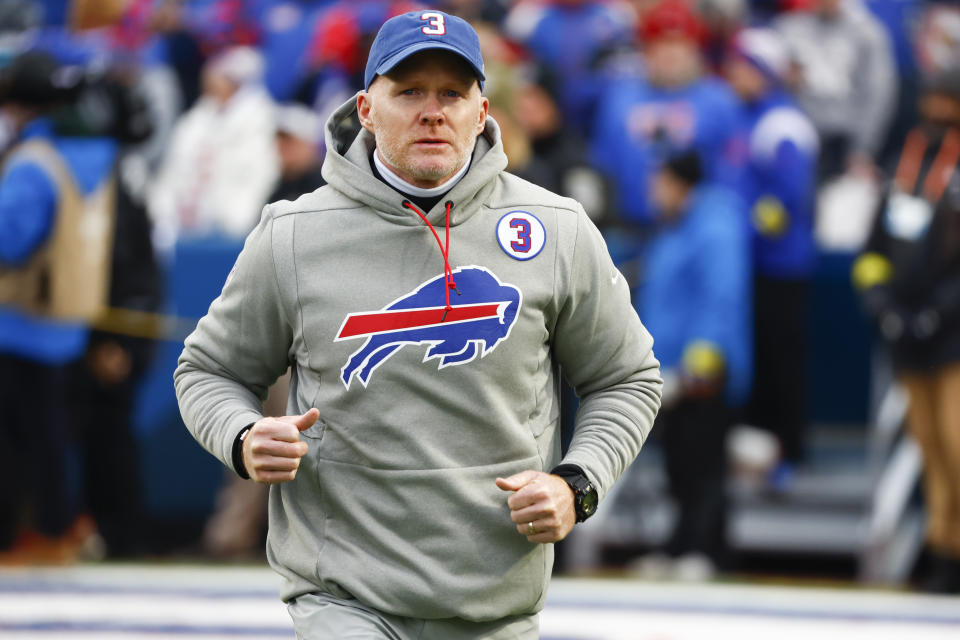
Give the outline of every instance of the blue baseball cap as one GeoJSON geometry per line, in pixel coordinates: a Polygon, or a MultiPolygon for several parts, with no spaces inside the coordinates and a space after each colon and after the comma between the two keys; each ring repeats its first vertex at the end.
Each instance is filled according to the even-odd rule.
{"type": "Polygon", "coordinates": [[[385,22],[380,29],[371,47],[365,71],[364,85],[368,90],[376,75],[384,75],[414,53],[430,49],[448,50],[459,55],[467,61],[476,73],[481,91],[485,79],[483,62],[478,35],[472,26],[463,19],[435,10],[421,10],[398,15],[385,22]]]}

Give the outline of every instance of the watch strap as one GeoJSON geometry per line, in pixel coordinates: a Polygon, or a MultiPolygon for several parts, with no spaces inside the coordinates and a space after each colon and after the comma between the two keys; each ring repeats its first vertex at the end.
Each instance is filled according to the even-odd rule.
{"type": "Polygon", "coordinates": [[[553,468],[550,472],[550,474],[559,476],[565,479],[571,478],[579,476],[586,477],[586,474],[580,466],[573,464],[562,464],[553,468]]]}
{"type": "Polygon", "coordinates": [[[581,467],[573,464],[561,464],[554,468],[550,473],[558,476],[564,479],[570,487],[574,494],[574,504],[576,515],[576,520],[578,523],[584,521],[594,514],[595,506],[588,514],[584,508],[584,487],[588,487],[595,495],[596,491],[595,487],[581,467]]]}
{"type": "Polygon", "coordinates": [[[231,457],[233,466],[236,473],[243,479],[250,479],[250,475],[246,469],[243,459],[243,453],[242,449],[244,440],[255,423],[250,423],[243,428],[237,435],[234,440],[232,447],[231,457]]]}

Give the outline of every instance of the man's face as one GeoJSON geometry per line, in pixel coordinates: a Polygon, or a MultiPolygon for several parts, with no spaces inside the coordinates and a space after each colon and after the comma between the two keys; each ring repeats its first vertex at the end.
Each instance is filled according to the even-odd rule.
{"type": "Polygon", "coordinates": [[[466,62],[451,52],[428,50],[413,55],[384,76],[376,77],[368,91],[358,96],[358,111],[361,124],[374,135],[381,160],[399,176],[415,186],[429,188],[441,185],[454,175],[468,160],[473,150],[476,138],[483,130],[489,103],[481,94],[476,77],[466,62]]]}

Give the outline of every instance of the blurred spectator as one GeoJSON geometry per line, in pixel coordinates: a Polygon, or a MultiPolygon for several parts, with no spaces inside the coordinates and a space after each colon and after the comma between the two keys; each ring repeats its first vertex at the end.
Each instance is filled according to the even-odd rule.
{"type": "MultiPolygon", "coordinates": [[[[508,171],[530,180],[526,171],[531,163],[535,164],[531,137],[519,120],[526,114],[519,113],[517,100],[522,88],[526,84],[525,71],[529,65],[524,58],[526,53],[502,36],[498,29],[492,25],[481,23],[473,26],[477,32],[484,58],[484,71],[486,78],[484,93],[490,103],[489,113],[501,127],[504,149],[508,159],[508,171]]],[[[558,115],[555,110],[549,113],[558,115]]]]}
{"type": "Polygon", "coordinates": [[[77,512],[68,477],[70,436],[66,423],[66,366],[83,355],[88,343],[89,322],[106,303],[113,224],[113,168],[116,156],[116,144],[104,138],[68,139],[55,136],[46,112],[75,98],[82,77],[79,69],[60,66],[51,57],[40,53],[25,53],[14,60],[0,75],[0,111],[15,133],[13,146],[6,154],[0,180],[0,416],[0,551],[12,548],[29,498],[37,536],[24,538],[4,561],[69,562],[75,553],[74,542],[67,534],[77,512]]]}
{"type": "Polygon", "coordinates": [[[151,240],[151,227],[144,203],[136,200],[122,179],[117,180],[116,221],[112,253],[108,312],[98,317],[84,357],[71,366],[69,378],[69,407],[72,427],[77,435],[83,466],[83,508],[90,516],[105,546],[103,550],[108,557],[128,557],[143,551],[141,522],[142,504],[139,450],[133,427],[133,414],[137,388],[152,358],[154,342],[161,328],[156,313],[162,305],[161,279],[151,240]]]}
{"type": "Polygon", "coordinates": [[[696,152],[686,152],[670,159],[652,178],[651,193],[656,210],[657,229],[647,251],[643,283],[638,294],[639,310],[656,341],[664,379],[663,403],[655,431],[663,440],[670,491],[679,508],[679,517],[665,551],[677,559],[677,577],[705,578],[727,563],[724,441],[735,409],[747,399],[751,381],[750,314],[750,243],[740,202],[727,188],[702,182],[703,174],[696,152]]]}
{"type": "Polygon", "coordinates": [[[584,207],[587,214],[596,222],[601,222],[608,216],[607,187],[603,178],[587,161],[586,146],[582,137],[575,128],[567,127],[553,93],[544,86],[545,81],[521,84],[513,98],[513,113],[519,127],[529,139],[531,147],[531,158],[527,166],[516,170],[511,166],[509,170],[534,183],[556,193],[577,199],[584,207]]]}
{"type": "Polygon", "coordinates": [[[896,105],[897,73],[889,37],[877,19],[865,8],[860,0],[814,0],[814,10],[785,13],[772,24],[783,36],[799,69],[798,94],[802,108],[811,118],[821,138],[820,183],[849,171],[862,176],[873,176],[878,153],[885,140],[896,105]]]}
{"type": "MultiPolygon", "coordinates": [[[[120,169],[116,182],[115,220],[107,311],[96,317],[86,353],[69,368],[68,395],[71,424],[78,441],[83,472],[82,509],[92,518],[91,533],[96,531],[104,544],[102,552],[111,557],[129,557],[141,549],[141,480],[139,470],[139,453],[132,422],[137,387],[152,357],[153,343],[161,328],[156,314],[162,303],[160,275],[151,240],[151,227],[143,198],[143,177],[133,171],[120,169]]],[[[153,134],[152,114],[128,76],[115,73],[90,80],[76,103],[55,119],[58,133],[70,132],[74,135],[109,136],[122,145],[119,167],[125,167],[142,142],[153,134]]]]}
{"type": "Polygon", "coordinates": [[[299,196],[313,191],[326,183],[321,174],[322,156],[323,124],[318,115],[305,106],[293,103],[280,107],[277,112],[276,144],[280,161],[280,178],[267,202],[273,202],[279,200],[296,200],[299,196]]]}
{"type": "Polygon", "coordinates": [[[894,178],[877,215],[866,250],[856,261],[853,272],[854,284],[861,290],[865,307],[891,350],[894,366],[909,395],[908,427],[923,451],[925,500],[927,512],[926,542],[932,559],[932,571],[920,584],[926,591],[960,593],[960,170],[960,66],[931,76],[919,101],[922,123],[908,134],[894,178]]]}
{"type": "Polygon", "coordinates": [[[113,75],[134,88],[136,95],[142,96],[147,109],[146,116],[151,125],[151,134],[135,148],[126,148],[124,156],[124,171],[128,185],[138,196],[144,193],[147,177],[156,171],[169,141],[173,126],[183,107],[183,97],[174,67],[169,40],[154,30],[151,22],[157,3],[153,0],[130,0],[125,13],[117,23],[106,29],[103,37],[107,41],[113,75]]]}
{"type": "Polygon", "coordinates": [[[602,177],[588,162],[585,140],[577,128],[568,126],[557,100],[558,80],[550,69],[544,65],[522,60],[522,54],[491,25],[475,25],[484,52],[486,83],[485,94],[490,101],[490,113],[501,127],[505,149],[509,161],[508,171],[547,189],[578,200],[592,219],[597,223],[606,216],[608,188],[602,177]]]}
{"type": "Polygon", "coordinates": [[[627,220],[643,223],[651,221],[648,182],[666,158],[683,150],[694,148],[701,156],[706,178],[728,185],[736,185],[740,178],[744,143],[736,96],[723,81],[706,75],[700,44],[703,33],[703,24],[683,0],[663,0],[645,13],[640,25],[647,78],[622,77],[605,89],[598,105],[590,152],[592,162],[611,178],[617,190],[617,202],[620,213],[627,220]]]}
{"type": "Polygon", "coordinates": [[[587,127],[592,120],[593,109],[601,91],[602,77],[598,72],[605,57],[618,49],[633,45],[635,14],[626,3],[606,0],[526,0],[515,4],[504,25],[507,35],[525,46],[536,61],[548,69],[557,81],[556,94],[567,127],[573,128],[581,135],[587,134],[587,127]]]}
{"type": "Polygon", "coordinates": [[[158,247],[170,249],[178,236],[223,235],[237,239],[242,238],[253,228],[279,173],[275,139],[274,104],[262,84],[262,58],[253,48],[241,47],[228,50],[211,60],[204,69],[204,95],[176,124],[169,148],[150,192],[148,204],[155,226],[158,247]]]}
{"type": "Polygon", "coordinates": [[[753,239],[754,283],[754,356],[755,380],[748,422],[771,430],[780,441],[782,462],[773,478],[778,486],[789,479],[793,468],[802,460],[805,424],[808,299],[816,256],[813,234],[814,203],[818,141],[815,129],[782,86],[789,69],[789,54],[781,37],[773,29],[744,29],[735,39],[724,70],[731,85],[743,102],[749,134],[749,152],[743,191],[749,211],[753,239]]]}

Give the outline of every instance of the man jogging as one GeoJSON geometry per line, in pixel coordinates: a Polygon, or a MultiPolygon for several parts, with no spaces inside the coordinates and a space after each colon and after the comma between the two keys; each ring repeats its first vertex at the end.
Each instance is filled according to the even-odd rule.
{"type": "Polygon", "coordinates": [[[285,579],[283,594],[300,638],[536,638],[556,542],[589,515],[638,453],[658,410],[661,382],[650,336],[631,307],[628,288],[580,205],[509,175],[497,124],[488,114],[478,36],[465,21],[437,11],[417,11],[385,22],[371,48],[363,91],[332,114],[326,128],[325,186],[294,201],[267,206],[224,288],[186,344],[174,379],[185,423],[200,443],[232,469],[271,486],[268,561],[285,579]],[[571,445],[560,457],[558,377],[562,373],[582,398],[571,445]],[[289,365],[293,369],[286,417],[262,417],[261,400],[267,388],[289,365]]]}

